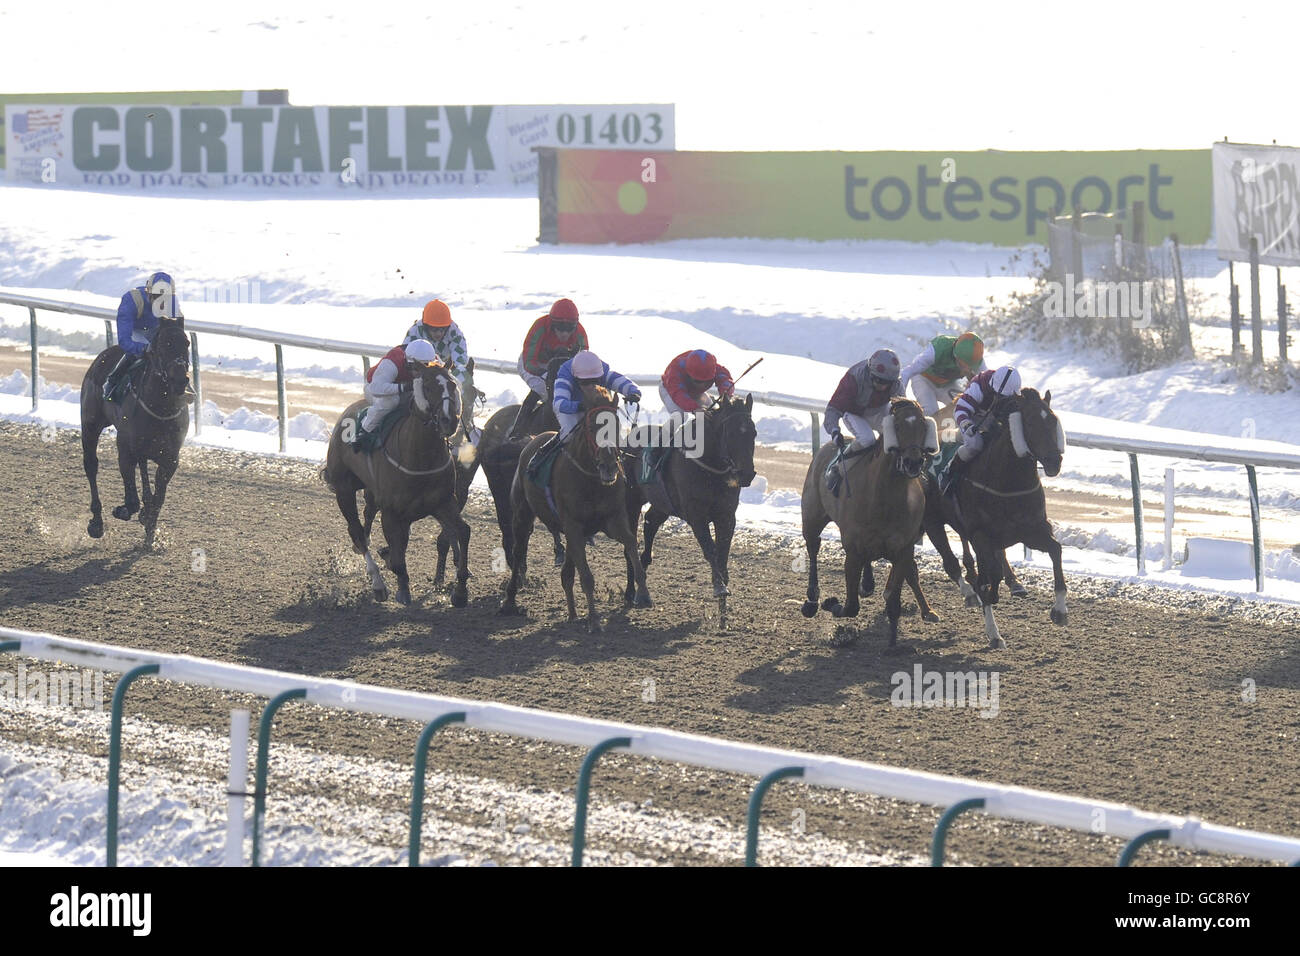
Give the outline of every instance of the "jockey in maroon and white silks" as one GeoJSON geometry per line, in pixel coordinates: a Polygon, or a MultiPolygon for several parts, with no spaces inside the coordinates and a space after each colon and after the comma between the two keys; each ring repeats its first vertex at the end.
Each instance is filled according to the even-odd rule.
{"type": "Polygon", "coordinates": [[[880,429],[892,398],[905,394],[900,380],[901,364],[895,352],[887,349],[879,349],[870,358],[849,368],[842,378],[827,406],[824,415],[824,429],[842,449],[846,446],[839,428],[841,417],[853,435],[852,451],[864,450],[874,445],[877,439],[876,430],[880,429]]]}
{"type": "Polygon", "coordinates": [[[994,370],[987,370],[975,376],[955,404],[954,417],[963,441],[956,455],[966,462],[972,460],[984,447],[984,437],[978,430],[985,416],[999,399],[1017,394],[1022,386],[1019,372],[1011,366],[1004,366],[994,370]]]}
{"type": "Polygon", "coordinates": [[[383,420],[386,415],[400,404],[402,392],[411,389],[417,367],[439,361],[436,352],[432,344],[422,338],[405,345],[393,348],[369,371],[364,392],[371,404],[361,422],[361,431],[372,432],[383,420]]]}

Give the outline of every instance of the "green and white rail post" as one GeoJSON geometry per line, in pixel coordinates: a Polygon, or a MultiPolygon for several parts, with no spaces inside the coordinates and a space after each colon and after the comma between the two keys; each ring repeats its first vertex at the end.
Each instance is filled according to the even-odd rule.
{"type": "Polygon", "coordinates": [[[1146,575],[1145,561],[1143,533],[1143,519],[1141,493],[1138,459],[1135,453],[1129,453],[1133,513],[1137,558],[1137,575],[1146,575]]]}
{"type": "Polygon", "coordinates": [[[193,388],[195,393],[194,406],[194,433],[197,437],[201,432],[203,404],[199,353],[197,337],[197,333],[190,333],[193,388]]]}
{"type": "Polygon", "coordinates": [[[931,866],[936,867],[942,867],[944,863],[946,841],[948,832],[956,817],[969,810],[985,808],[985,798],[970,798],[956,803],[949,807],[942,815],[935,828],[932,838],[932,853],[931,866]]]}
{"type": "Polygon", "coordinates": [[[1117,862],[1117,867],[1129,867],[1140,848],[1148,843],[1160,840],[1169,840],[1172,831],[1163,828],[1150,830],[1142,833],[1131,839],[1122,850],[1117,862]]]}
{"type": "Polygon", "coordinates": [[[282,454],[287,451],[287,408],[284,363],[282,345],[275,343],[277,390],[277,408],[279,443],[279,450],[282,454]]]}
{"type": "Polygon", "coordinates": [[[791,766],[776,769],[764,776],[754,787],[748,804],[746,842],[745,867],[757,867],[757,851],[759,835],[759,821],[764,797],[773,784],[783,779],[795,777],[802,778],[806,770],[801,766],[791,766]]]}
{"type": "Polygon", "coordinates": [[[35,307],[29,307],[30,321],[31,376],[31,406],[33,411],[38,410],[39,400],[39,382],[38,326],[35,307]]]}
{"type": "Polygon", "coordinates": [[[590,783],[590,778],[596,763],[603,754],[612,749],[630,747],[632,742],[630,737],[615,737],[604,740],[592,748],[581,765],[575,796],[575,816],[572,858],[572,867],[579,867],[583,866],[583,857],[585,846],[585,835],[590,783]]]}
{"type": "Polygon", "coordinates": [[[1253,561],[1255,581],[1255,589],[1258,593],[1263,591],[1263,563],[1259,496],[1256,472],[1254,465],[1245,465],[1248,479],[1252,529],[1253,553],[1253,561]]]}
{"type": "Polygon", "coordinates": [[[467,717],[464,711],[445,714],[429,722],[423,730],[416,746],[410,822],[409,851],[409,866],[416,868],[419,864],[419,850],[421,838],[424,788],[427,754],[433,736],[444,726],[451,723],[463,723],[467,717]]]}
{"type": "Polygon", "coordinates": [[[106,827],[106,866],[112,868],[117,866],[118,824],[122,715],[126,693],[131,684],[140,677],[159,674],[160,664],[147,664],[138,666],[124,673],[119,679],[115,688],[111,708],[111,716],[106,827]]]}
{"type": "Polygon", "coordinates": [[[276,713],[282,705],[291,700],[305,698],[308,690],[302,687],[284,691],[271,700],[263,710],[259,725],[258,747],[254,796],[255,802],[251,866],[260,868],[260,838],[265,809],[270,735],[272,722],[276,713]]]}

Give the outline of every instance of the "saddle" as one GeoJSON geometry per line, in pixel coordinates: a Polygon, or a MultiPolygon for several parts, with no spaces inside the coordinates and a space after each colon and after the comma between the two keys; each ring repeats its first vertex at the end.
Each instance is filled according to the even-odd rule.
{"type": "Polygon", "coordinates": [[[539,448],[532,456],[526,468],[527,477],[539,487],[549,491],[551,475],[556,461],[563,447],[561,443],[555,442],[552,448],[539,448]]]}
{"type": "Polygon", "coordinates": [[[116,368],[111,371],[105,382],[104,393],[106,399],[111,402],[120,403],[124,397],[127,385],[137,390],[146,364],[145,356],[143,354],[131,357],[123,369],[116,368]]]}
{"type": "Polygon", "coordinates": [[[344,418],[344,423],[352,421],[354,439],[350,445],[353,450],[369,455],[382,446],[395,426],[410,413],[410,404],[403,402],[385,416],[373,431],[366,431],[361,426],[361,421],[369,409],[369,405],[361,407],[354,414],[344,418]]]}

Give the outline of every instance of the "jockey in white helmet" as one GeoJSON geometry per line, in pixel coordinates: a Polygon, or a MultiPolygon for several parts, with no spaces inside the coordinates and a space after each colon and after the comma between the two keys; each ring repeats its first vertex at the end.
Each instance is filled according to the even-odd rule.
{"type": "Polygon", "coordinates": [[[1022,384],[1019,372],[1013,366],[1003,366],[995,370],[987,370],[974,377],[955,405],[954,417],[962,438],[962,443],[947,470],[944,491],[951,491],[968,463],[984,449],[985,441],[981,428],[986,417],[1000,399],[1011,397],[1019,393],[1022,384]]]}
{"type": "Polygon", "coordinates": [[[424,339],[418,339],[406,345],[393,348],[368,373],[365,395],[372,402],[361,422],[361,430],[365,432],[373,431],[393,409],[399,406],[402,394],[412,389],[415,374],[420,367],[437,362],[438,358],[433,345],[424,339]]]}

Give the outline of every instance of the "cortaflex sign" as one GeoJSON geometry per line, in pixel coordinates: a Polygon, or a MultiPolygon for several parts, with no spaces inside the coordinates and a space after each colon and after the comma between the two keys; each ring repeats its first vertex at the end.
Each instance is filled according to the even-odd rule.
{"type": "Polygon", "coordinates": [[[673,106],[429,106],[367,107],[71,105],[57,107],[21,105],[7,106],[8,181],[147,191],[172,187],[359,190],[393,189],[451,191],[467,188],[529,186],[537,176],[536,145],[674,149],[673,106]]]}

